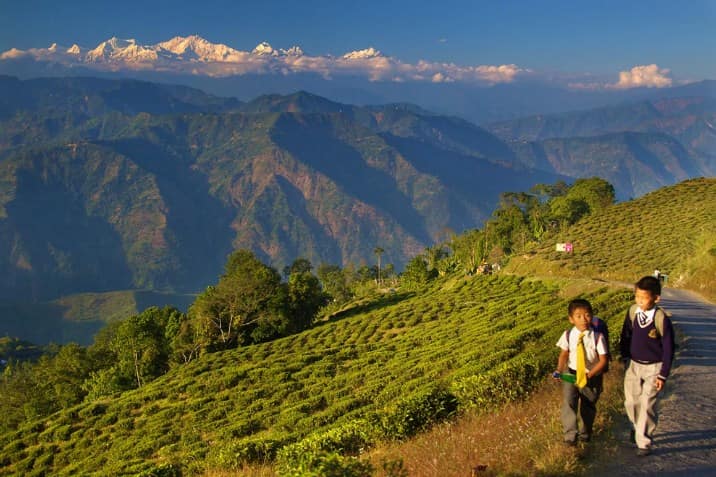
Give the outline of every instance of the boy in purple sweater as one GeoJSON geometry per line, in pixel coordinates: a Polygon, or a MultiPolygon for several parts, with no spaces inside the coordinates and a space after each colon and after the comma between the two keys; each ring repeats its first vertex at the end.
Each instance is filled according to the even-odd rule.
{"type": "Polygon", "coordinates": [[[651,452],[652,437],[658,421],[657,398],[669,375],[674,354],[674,333],[671,321],[664,311],[656,305],[660,299],[661,291],[661,282],[653,276],[644,276],[635,285],[635,303],[627,313],[622,329],[620,343],[621,356],[626,366],[624,386],[626,413],[633,426],[633,434],[637,449],[637,456],[648,456],[651,452]]]}

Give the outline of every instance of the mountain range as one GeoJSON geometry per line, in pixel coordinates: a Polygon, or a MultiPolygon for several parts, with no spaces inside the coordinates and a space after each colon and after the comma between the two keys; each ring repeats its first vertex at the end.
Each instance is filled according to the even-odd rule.
{"type": "Polygon", "coordinates": [[[529,71],[513,65],[487,66],[462,66],[449,63],[420,61],[410,65],[370,47],[337,55],[312,55],[295,46],[283,50],[263,41],[250,51],[244,51],[222,44],[213,43],[197,35],[179,36],[151,45],[144,45],[134,39],[111,38],[93,47],[52,45],[47,48],[13,49],[0,53],[0,74],[14,75],[23,79],[52,76],[98,76],[108,78],[132,78],[155,82],[192,86],[216,95],[234,97],[246,101],[265,94],[290,94],[302,90],[342,103],[361,105],[409,102],[443,115],[457,115],[477,124],[518,118],[531,115],[567,112],[664,97],[713,96],[715,81],[706,81],[667,88],[602,89],[596,90],[556,85],[532,76],[529,71]]]}
{"type": "Polygon", "coordinates": [[[393,263],[398,270],[412,257],[451,234],[480,226],[495,208],[503,191],[528,191],[534,184],[598,175],[612,181],[621,200],[691,177],[714,175],[714,100],[707,96],[640,102],[568,114],[538,116],[478,126],[458,117],[440,115],[409,103],[360,106],[337,102],[305,92],[264,95],[247,102],[216,96],[189,87],[140,81],[76,77],[21,79],[5,76],[0,79],[0,300],[36,303],[75,293],[135,289],[192,293],[216,282],[228,253],[235,248],[250,248],[261,260],[279,269],[301,256],[315,264],[373,264],[375,247],[384,249],[383,263],[393,263]]]}
{"type": "Polygon", "coordinates": [[[234,248],[251,248],[264,260],[280,268],[301,255],[316,263],[371,263],[376,245],[386,250],[385,260],[399,267],[447,230],[459,231],[479,225],[492,212],[501,191],[528,189],[534,182],[553,182],[560,176],[515,166],[511,150],[493,135],[461,119],[431,115],[412,106],[392,105],[365,108],[339,104],[306,93],[261,97],[248,104],[212,97],[186,87],[171,87],[129,80],[115,81],[86,78],[21,80],[0,78],[0,104],[3,112],[0,130],[0,238],[3,299],[46,299],[74,292],[132,288],[197,290],[215,281],[226,255],[234,248]]]}

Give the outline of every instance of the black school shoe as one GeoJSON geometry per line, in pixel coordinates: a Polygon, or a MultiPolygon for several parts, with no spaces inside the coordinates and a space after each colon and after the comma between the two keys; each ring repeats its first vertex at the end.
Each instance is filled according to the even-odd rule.
{"type": "Polygon", "coordinates": [[[648,456],[652,453],[651,452],[650,448],[638,448],[636,453],[638,457],[643,457],[648,456]]]}

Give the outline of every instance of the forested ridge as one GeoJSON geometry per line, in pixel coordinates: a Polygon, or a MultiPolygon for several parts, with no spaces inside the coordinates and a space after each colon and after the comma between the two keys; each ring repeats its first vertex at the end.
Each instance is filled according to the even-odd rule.
{"type": "Polygon", "coordinates": [[[150,309],[105,328],[88,348],[72,344],[54,349],[34,362],[12,359],[3,372],[1,456],[5,474],[101,474],[194,475],[208,468],[237,470],[253,462],[275,461],[279,475],[307,475],[331,464],[342,475],[370,475],[371,465],[359,458],[360,451],[386,440],[403,439],[467,409],[488,411],[498,404],[526,396],[553,364],[553,344],[564,325],[565,305],[575,294],[589,299],[603,318],[618,320],[631,294],[589,281],[563,288],[559,281],[527,279],[526,275],[560,275],[559,268],[578,278],[634,278],[634,270],[645,274],[658,265],[672,277],[691,273],[690,287],[713,275],[715,258],[713,220],[716,184],[712,178],[689,181],[628,203],[614,204],[613,188],[601,179],[585,179],[569,184],[537,185],[530,192],[506,194],[484,228],[457,235],[413,258],[400,276],[381,262],[382,248],[375,247],[376,266],[357,268],[320,264],[314,274],[311,262],[301,258],[279,273],[245,250],[237,250],[225,264],[223,276],[196,299],[186,315],[171,307],[150,309]],[[631,252],[640,243],[614,225],[617,216],[626,224],[635,221],[647,234],[662,231],[665,243],[682,242],[677,248],[656,243],[653,253],[636,260],[631,252]],[[506,265],[510,271],[521,261],[556,262],[559,269],[538,267],[520,276],[487,272],[486,264],[506,265]],[[554,253],[554,242],[573,239],[576,251],[570,255],[554,253]],[[600,260],[591,246],[623,239],[624,247],[608,247],[600,260]],[[674,227],[664,228],[657,216],[667,202],[674,227]],[[684,248],[699,254],[700,262],[680,260],[684,248]],[[610,275],[610,263],[624,263],[610,275]],[[639,216],[656,218],[639,223],[639,216]]]}
{"type": "MultiPolygon", "coordinates": [[[[47,325],[51,315],[57,323],[74,311],[73,294],[130,293],[193,294],[201,291],[219,275],[230,251],[249,249],[263,262],[281,270],[298,257],[345,266],[372,262],[375,246],[383,248],[385,261],[400,269],[424,248],[483,223],[497,206],[501,192],[528,190],[532,185],[598,175],[612,184],[620,201],[685,179],[713,173],[714,102],[705,91],[699,97],[665,99],[556,116],[525,118],[483,128],[459,118],[438,115],[410,104],[359,106],[338,103],[305,92],[261,96],[247,103],[209,95],[191,88],[138,81],[91,78],[40,78],[28,81],[0,75],[0,305],[11,321],[32,323],[21,331],[47,325]]],[[[84,318],[101,322],[104,313],[84,318]]],[[[153,304],[168,303],[161,296],[153,304]]]]}

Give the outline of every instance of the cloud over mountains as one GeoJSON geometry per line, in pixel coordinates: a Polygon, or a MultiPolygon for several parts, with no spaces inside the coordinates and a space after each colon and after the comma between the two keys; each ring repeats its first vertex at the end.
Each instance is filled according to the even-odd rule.
{"type": "Polygon", "coordinates": [[[421,60],[416,63],[407,63],[384,54],[374,48],[352,51],[340,56],[323,55],[317,56],[307,55],[298,45],[287,49],[276,49],[266,42],[261,43],[250,52],[238,50],[223,44],[212,43],[194,34],[188,37],[178,37],[152,45],[142,45],[133,39],[124,40],[114,37],[91,49],[81,47],[75,44],[69,47],[61,47],[54,43],[51,47],[24,50],[12,49],[0,54],[0,60],[11,60],[25,58],[61,64],[65,66],[81,66],[102,71],[137,70],[148,70],[220,77],[249,74],[264,74],[271,73],[287,75],[297,73],[315,73],[327,78],[343,75],[363,76],[372,81],[404,82],[412,81],[442,83],[453,82],[464,82],[492,84],[513,82],[518,76],[529,74],[529,70],[513,64],[468,66],[421,60]]]}
{"type": "MultiPolygon", "coordinates": [[[[317,74],[326,79],[344,76],[362,77],[374,82],[389,82],[460,83],[490,85],[514,82],[523,78],[539,78],[541,73],[514,64],[492,65],[468,65],[420,60],[412,64],[384,54],[373,47],[349,52],[339,56],[306,54],[298,45],[287,49],[278,49],[265,42],[260,43],[251,51],[238,50],[223,44],[212,43],[197,35],[178,37],[152,45],[141,45],[134,39],[111,38],[90,49],[74,44],[68,48],[53,44],[48,48],[21,50],[14,48],[0,54],[0,61],[25,59],[58,64],[68,67],[83,67],[100,71],[151,71],[212,77],[218,78],[251,74],[274,74],[287,75],[303,73],[317,74]]],[[[573,89],[623,89],[647,87],[668,87],[672,85],[670,70],[651,64],[632,68],[619,73],[619,78],[613,82],[588,76],[575,80],[550,76],[551,81],[560,82],[573,89]]]]}

